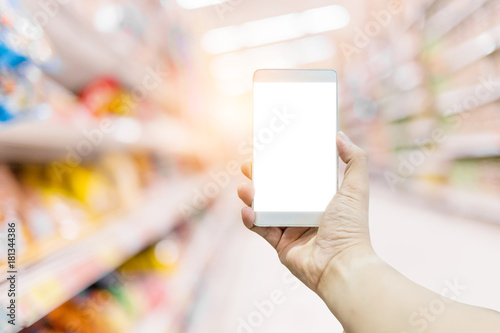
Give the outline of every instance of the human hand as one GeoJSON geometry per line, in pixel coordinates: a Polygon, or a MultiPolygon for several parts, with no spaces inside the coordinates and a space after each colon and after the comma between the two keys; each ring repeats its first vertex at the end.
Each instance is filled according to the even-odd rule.
{"type": "Polygon", "coordinates": [[[300,227],[262,227],[254,226],[255,213],[251,207],[254,196],[254,190],[251,180],[251,163],[242,165],[242,172],[249,180],[238,187],[238,194],[240,198],[247,206],[242,209],[242,219],[246,227],[260,235],[265,239],[277,250],[280,260],[287,268],[313,291],[318,293],[323,275],[329,266],[349,261],[355,257],[370,256],[374,255],[370,240],[368,224],[369,186],[367,159],[366,153],[351,142],[349,138],[340,131],[337,135],[337,146],[340,158],[347,164],[342,185],[328,205],[318,228],[300,227]]]}

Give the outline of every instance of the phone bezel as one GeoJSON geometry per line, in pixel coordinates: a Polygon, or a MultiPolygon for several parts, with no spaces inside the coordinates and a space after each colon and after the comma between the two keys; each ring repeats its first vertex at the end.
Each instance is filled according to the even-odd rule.
{"type": "MultiPolygon", "coordinates": [[[[332,69],[260,69],[254,72],[253,79],[253,85],[257,82],[332,82],[336,83],[336,87],[335,91],[336,97],[336,132],[338,132],[338,87],[337,72],[332,69]]],[[[254,225],[262,227],[318,227],[324,212],[261,212],[255,211],[256,217],[254,225]]],[[[337,191],[339,187],[339,170],[338,152],[335,145],[335,150],[337,162],[337,191]]],[[[255,150],[252,146],[252,160],[255,161],[255,150]]],[[[254,136],[253,115],[252,113],[252,137],[254,136]]],[[[253,178],[253,167],[252,169],[252,180],[253,178]]],[[[252,105],[254,100],[252,95],[252,105]]],[[[252,107],[252,112],[255,112],[252,107]]]]}

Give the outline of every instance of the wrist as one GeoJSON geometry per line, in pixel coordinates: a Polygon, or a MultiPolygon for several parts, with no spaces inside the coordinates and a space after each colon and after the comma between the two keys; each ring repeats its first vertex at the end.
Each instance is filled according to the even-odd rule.
{"type": "Polygon", "coordinates": [[[344,255],[331,261],[326,268],[318,286],[318,294],[328,307],[332,313],[340,322],[344,328],[345,332],[354,332],[358,321],[360,320],[360,310],[363,306],[365,295],[371,284],[371,279],[377,280],[378,271],[383,270],[384,263],[376,254],[371,247],[358,250],[350,255],[344,255]]]}
{"type": "Polygon", "coordinates": [[[352,249],[348,252],[340,254],[330,261],[324,271],[318,284],[317,293],[333,311],[337,304],[341,304],[348,301],[349,294],[352,290],[354,282],[359,280],[359,277],[367,274],[367,270],[374,266],[383,265],[384,263],[375,252],[370,245],[352,249]]]}
{"type": "Polygon", "coordinates": [[[349,257],[345,257],[332,263],[328,266],[320,285],[319,294],[330,310],[343,326],[346,332],[382,332],[389,331],[400,332],[405,330],[382,330],[373,328],[379,324],[378,319],[384,317],[386,309],[391,308],[396,313],[400,308],[393,308],[394,293],[398,294],[398,290],[402,290],[399,280],[399,274],[394,275],[395,271],[375,254],[373,250],[366,250],[349,257]]]}

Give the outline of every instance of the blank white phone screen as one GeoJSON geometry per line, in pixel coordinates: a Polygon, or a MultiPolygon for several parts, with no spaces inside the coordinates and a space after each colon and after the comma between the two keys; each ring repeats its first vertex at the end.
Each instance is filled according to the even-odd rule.
{"type": "Polygon", "coordinates": [[[254,105],[253,120],[254,160],[252,173],[255,192],[253,208],[258,212],[323,212],[337,190],[337,154],[336,143],[337,115],[336,82],[254,82],[254,105]]]}

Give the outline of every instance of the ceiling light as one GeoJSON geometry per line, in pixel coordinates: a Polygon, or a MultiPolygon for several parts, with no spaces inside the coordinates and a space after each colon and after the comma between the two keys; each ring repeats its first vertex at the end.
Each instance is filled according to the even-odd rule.
{"type": "Polygon", "coordinates": [[[227,95],[238,95],[243,94],[251,90],[251,77],[253,72],[258,69],[265,68],[291,68],[324,60],[331,59],[335,53],[335,46],[329,38],[325,36],[313,36],[309,37],[250,49],[217,56],[212,61],[210,65],[210,70],[213,76],[218,80],[217,85],[218,90],[227,95]]]}
{"type": "Polygon", "coordinates": [[[252,47],[269,44],[302,37],[308,34],[315,34],[339,29],[348,25],[350,18],[348,11],[343,7],[339,5],[332,5],[313,9],[302,12],[276,16],[248,22],[241,25],[229,26],[215,29],[207,31],[202,38],[202,46],[205,51],[212,54],[218,54],[230,52],[252,47]]]}
{"type": "Polygon", "coordinates": [[[312,34],[322,33],[324,32],[336,30],[344,27],[348,25],[350,21],[350,17],[347,9],[339,5],[333,5],[309,10],[302,13],[300,18],[301,20],[301,26],[305,29],[307,33],[312,34]]]}
{"type": "Polygon", "coordinates": [[[94,26],[99,30],[103,32],[111,32],[117,29],[119,26],[123,17],[123,10],[120,6],[114,5],[107,5],[100,8],[96,13],[94,17],[94,26]]]}
{"type": "Polygon", "coordinates": [[[226,0],[177,0],[178,5],[183,8],[186,9],[194,9],[211,6],[220,4],[228,1],[226,0]]]}
{"type": "Polygon", "coordinates": [[[246,23],[240,26],[240,34],[234,37],[239,39],[241,38],[245,41],[244,46],[247,47],[252,47],[301,37],[305,34],[304,30],[297,23],[299,20],[299,13],[292,13],[249,22],[246,23]]]}
{"type": "Polygon", "coordinates": [[[244,46],[241,42],[242,40],[238,38],[240,30],[240,26],[231,26],[227,27],[221,28],[211,30],[205,33],[202,39],[202,47],[209,53],[215,54],[224,53],[237,50],[244,46]]]}

